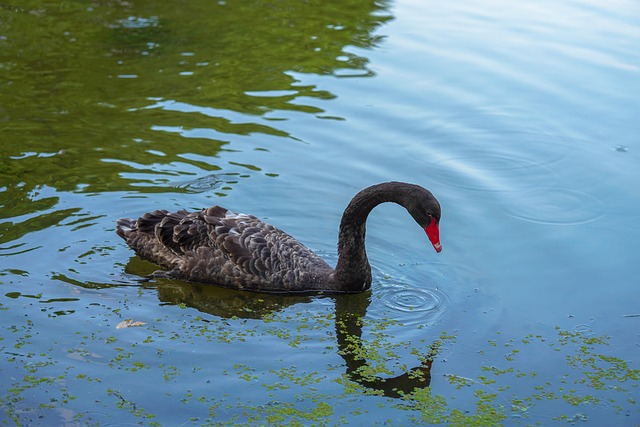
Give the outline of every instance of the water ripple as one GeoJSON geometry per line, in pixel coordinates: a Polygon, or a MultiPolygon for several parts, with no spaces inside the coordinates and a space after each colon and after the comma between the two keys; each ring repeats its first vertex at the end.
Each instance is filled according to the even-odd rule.
{"type": "Polygon", "coordinates": [[[532,118],[530,113],[506,107],[495,110],[484,110],[446,118],[426,129],[431,140],[440,142],[436,145],[430,144],[428,153],[430,176],[446,185],[467,190],[490,192],[517,192],[551,184],[554,179],[554,171],[559,163],[565,161],[569,156],[573,138],[551,124],[532,118]]]}
{"type": "Polygon", "coordinates": [[[588,193],[582,191],[560,188],[545,188],[513,196],[507,210],[507,215],[520,220],[547,225],[580,225],[596,221],[604,215],[604,205],[603,201],[588,193]]]}
{"type": "Polygon", "coordinates": [[[541,181],[547,178],[550,173],[547,167],[530,160],[512,155],[508,155],[489,153],[476,153],[441,159],[433,168],[433,178],[451,186],[467,190],[478,191],[493,191],[502,192],[519,191],[525,188],[531,188],[540,185],[541,181]]]}
{"type": "Polygon", "coordinates": [[[375,304],[379,307],[372,307],[373,317],[391,317],[398,320],[405,325],[433,323],[442,317],[450,303],[450,299],[448,295],[442,291],[436,288],[413,288],[401,283],[382,283],[376,291],[375,297],[382,304],[375,304]]]}
{"type": "Polygon", "coordinates": [[[443,297],[437,290],[425,289],[409,289],[397,288],[395,289],[387,289],[387,292],[383,294],[383,303],[389,308],[407,313],[416,311],[427,312],[437,311],[443,305],[443,297]]]}
{"type": "Polygon", "coordinates": [[[216,189],[226,182],[219,174],[211,174],[205,176],[199,177],[195,179],[179,182],[172,185],[175,187],[181,189],[188,193],[201,193],[209,191],[216,189]]]}

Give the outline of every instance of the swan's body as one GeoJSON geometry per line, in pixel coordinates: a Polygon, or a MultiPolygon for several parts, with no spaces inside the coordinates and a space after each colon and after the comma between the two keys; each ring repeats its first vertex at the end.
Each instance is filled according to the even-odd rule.
{"type": "Polygon", "coordinates": [[[429,191],[417,185],[395,182],[389,182],[368,187],[354,197],[343,214],[338,239],[338,261],[335,269],[287,233],[250,215],[236,213],[218,206],[191,213],[183,210],[173,213],[163,210],[151,212],[136,220],[126,218],[118,220],[117,232],[138,255],[168,269],[166,276],[238,289],[268,292],[361,292],[371,286],[371,271],[365,249],[365,225],[368,214],[377,205],[384,202],[394,202],[404,206],[420,226],[424,228],[436,250],[440,251],[439,233],[440,205],[429,191]]]}

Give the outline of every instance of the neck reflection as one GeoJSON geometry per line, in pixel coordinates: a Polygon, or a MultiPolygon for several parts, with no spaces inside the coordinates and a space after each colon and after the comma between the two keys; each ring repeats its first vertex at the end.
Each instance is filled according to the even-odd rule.
{"type": "Polygon", "coordinates": [[[395,398],[399,398],[430,385],[432,364],[439,350],[438,341],[431,345],[425,354],[418,357],[418,365],[397,375],[378,375],[375,366],[377,361],[375,351],[368,351],[366,343],[363,339],[363,321],[370,303],[370,293],[366,293],[325,296],[298,296],[262,294],[225,289],[204,285],[161,279],[157,285],[158,297],[162,302],[189,306],[203,312],[225,319],[263,319],[294,305],[308,303],[318,298],[331,298],[335,304],[335,329],[338,353],[344,362],[348,379],[360,385],[369,392],[395,398]]]}

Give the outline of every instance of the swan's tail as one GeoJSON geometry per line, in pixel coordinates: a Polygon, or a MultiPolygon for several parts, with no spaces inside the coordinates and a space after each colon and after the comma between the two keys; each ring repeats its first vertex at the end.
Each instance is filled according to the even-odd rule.
{"type": "Polygon", "coordinates": [[[137,229],[136,220],[129,218],[122,218],[117,220],[116,233],[122,238],[126,241],[127,239],[127,235],[131,232],[137,229]]]}

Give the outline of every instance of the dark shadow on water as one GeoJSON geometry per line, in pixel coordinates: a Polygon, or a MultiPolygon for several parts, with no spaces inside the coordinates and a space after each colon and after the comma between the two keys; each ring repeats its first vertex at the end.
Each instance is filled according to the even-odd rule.
{"type": "Polygon", "coordinates": [[[364,359],[365,345],[362,339],[363,329],[362,321],[370,304],[370,294],[301,296],[264,294],[220,288],[214,286],[176,281],[161,280],[156,284],[159,299],[164,303],[184,305],[221,318],[260,319],[281,311],[293,305],[309,303],[318,298],[329,298],[335,302],[335,328],[337,340],[338,353],[345,362],[347,374],[350,380],[359,384],[369,391],[389,397],[398,398],[411,393],[416,389],[427,388],[430,384],[432,362],[438,351],[435,343],[424,358],[424,362],[402,374],[392,377],[383,377],[370,373],[371,361],[364,359]]]}

